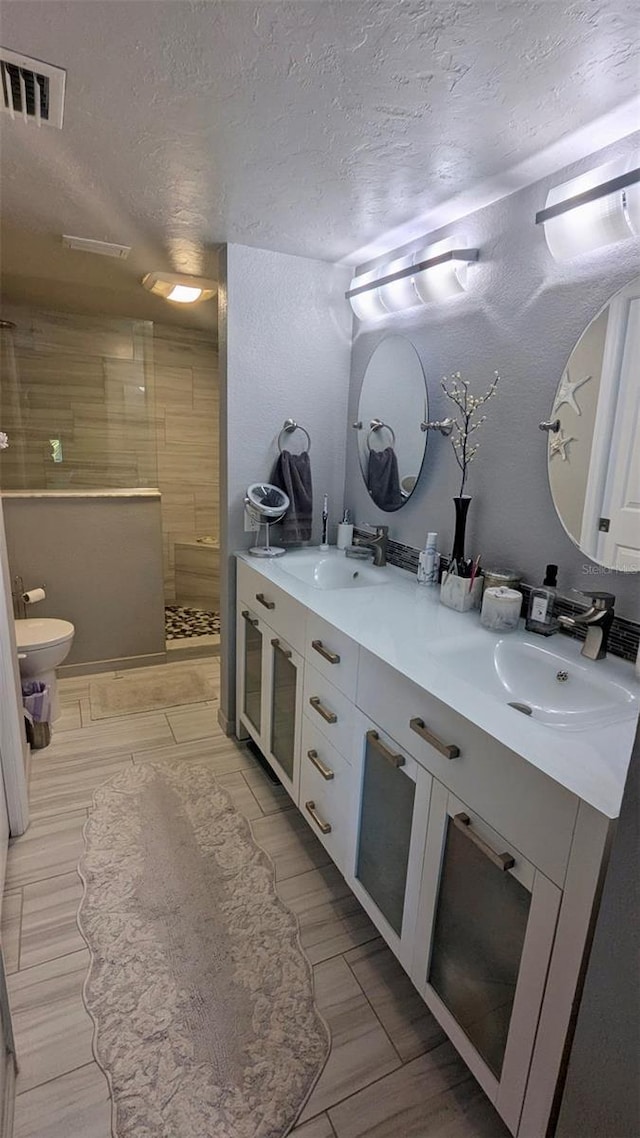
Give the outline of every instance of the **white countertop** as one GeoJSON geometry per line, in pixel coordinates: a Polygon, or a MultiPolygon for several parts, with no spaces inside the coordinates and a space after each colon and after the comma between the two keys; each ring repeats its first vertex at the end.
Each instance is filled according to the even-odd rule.
{"type": "MultiPolygon", "coordinates": [[[[637,713],[613,724],[585,729],[556,728],[514,711],[505,700],[487,694],[486,690],[456,675],[451,661],[445,667],[437,654],[445,642],[480,633],[493,645],[503,636],[480,628],[478,611],[460,614],[439,604],[439,589],[417,585],[415,575],[391,566],[379,571],[389,578],[388,585],[320,590],[294,577],[282,567],[286,560],[309,555],[308,550],[288,552],[284,558],[266,560],[237,553],[250,567],[419,686],[450,707],[608,817],[618,817],[637,724],[637,713]]],[[[580,656],[581,642],[560,634],[551,637],[551,649],[569,661],[606,671],[606,677],[631,689],[640,697],[640,689],[631,663],[609,655],[605,661],[589,662],[580,656]]],[[[525,639],[523,629],[507,635],[525,639]]],[[[331,556],[344,557],[342,551],[332,550],[331,556]]]]}

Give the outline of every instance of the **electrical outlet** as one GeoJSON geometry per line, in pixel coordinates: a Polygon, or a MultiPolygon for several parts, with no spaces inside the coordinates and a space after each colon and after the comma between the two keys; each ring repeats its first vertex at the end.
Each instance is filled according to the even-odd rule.
{"type": "Polygon", "coordinates": [[[244,512],[244,532],[246,533],[259,531],[260,523],[254,520],[245,507],[244,512]]]}

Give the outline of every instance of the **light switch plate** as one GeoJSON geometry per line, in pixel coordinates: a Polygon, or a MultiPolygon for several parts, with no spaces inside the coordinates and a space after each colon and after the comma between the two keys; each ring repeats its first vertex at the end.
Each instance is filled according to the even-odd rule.
{"type": "Polygon", "coordinates": [[[244,508],[244,532],[246,533],[259,531],[260,523],[255,521],[248,512],[246,508],[244,508]]]}

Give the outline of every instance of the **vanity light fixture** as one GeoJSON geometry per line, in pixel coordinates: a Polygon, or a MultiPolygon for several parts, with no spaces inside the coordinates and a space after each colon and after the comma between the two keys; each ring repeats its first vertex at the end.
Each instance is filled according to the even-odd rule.
{"type": "Polygon", "coordinates": [[[555,260],[562,261],[636,235],[640,237],[640,167],[614,162],[585,173],[549,191],[544,209],[536,214],[536,224],[543,224],[548,247],[555,260]]]}
{"type": "Polygon", "coordinates": [[[468,264],[478,259],[479,249],[459,247],[451,237],[444,241],[421,250],[413,255],[394,260],[384,267],[354,277],[345,295],[357,317],[362,320],[366,320],[436,300],[442,300],[466,289],[466,273],[468,264]]]}
{"type": "Polygon", "coordinates": [[[209,299],[214,296],[217,290],[217,283],[210,279],[179,274],[172,274],[160,272],[147,273],[142,282],[143,286],[153,293],[173,302],[182,303],[193,303],[209,299]]]}

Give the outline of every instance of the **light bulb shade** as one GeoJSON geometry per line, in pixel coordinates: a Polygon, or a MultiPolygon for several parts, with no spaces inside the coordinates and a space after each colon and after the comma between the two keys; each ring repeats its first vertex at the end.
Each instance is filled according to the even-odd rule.
{"type": "MultiPolygon", "coordinates": [[[[372,288],[348,298],[354,313],[360,320],[365,321],[378,318],[388,312],[382,300],[379,288],[372,288]]],[[[375,280],[379,273],[375,271],[361,274],[353,278],[350,284],[350,290],[362,287],[370,281],[375,280]]]]}
{"type": "MultiPolygon", "coordinates": [[[[420,303],[420,299],[415,289],[412,276],[406,276],[379,286],[380,300],[388,312],[398,312],[415,306],[420,303]]],[[[381,270],[379,276],[391,275],[412,265],[413,259],[410,255],[393,261],[381,270]]]]}
{"type": "Polygon", "coordinates": [[[143,278],[142,283],[145,288],[153,293],[173,302],[182,303],[193,303],[209,299],[214,296],[217,290],[217,282],[213,280],[181,274],[173,274],[161,272],[150,272],[143,278]]]}
{"type": "MultiPolygon", "coordinates": [[[[464,291],[467,285],[467,261],[455,259],[443,262],[417,272],[413,278],[415,289],[420,299],[425,303],[444,300],[457,295],[464,291]]],[[[448,238],[443,241],[418,251],[413,258],[415,265],[450,252],[455,248],[464,248],[464,241],[448,238]]]]}
{"type": "MultiPolygon", "coordinates": [[[[640,198],[638,194],[639,187],[637,183],[567,209],[556,216],[543,220],[545,237],[549,250],[556,261],[563,261],[629,238],[634,231],[640,232],[640,198]]],[[[626,172],[626,164],[612,162],[579,176],[550,190],[544,208],[549,209],[614,180],[626,172]]]]}

